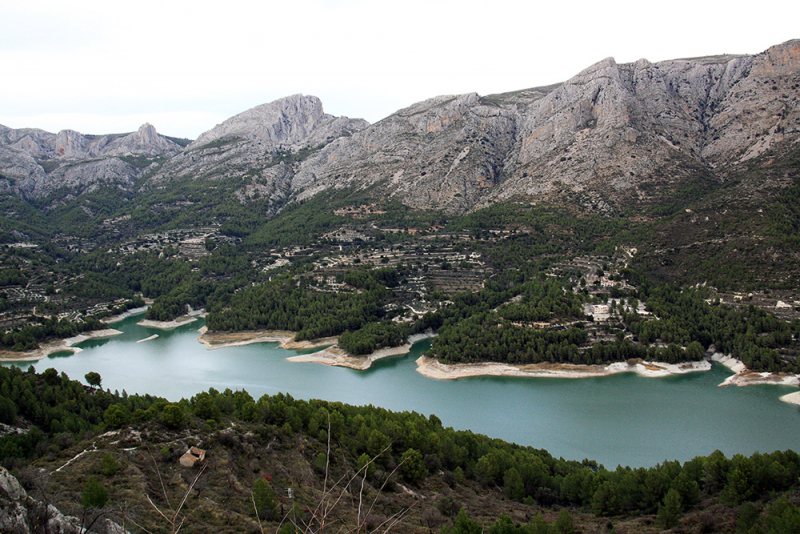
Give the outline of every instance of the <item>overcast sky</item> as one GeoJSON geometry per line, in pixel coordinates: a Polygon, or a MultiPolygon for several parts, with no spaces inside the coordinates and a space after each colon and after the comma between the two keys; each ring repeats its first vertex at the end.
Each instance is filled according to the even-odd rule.
{"type": "Polygon", "coordinates": [[[164,135],[194,138],[232,115],[284,96],[301,93],[319,96],[327,113],[364,118],[373,123],[401,108],[436,95],[475,92],[484,95],[561,82],[609,55],[621,63],[646,58],[652,61],[728,53],[755,54],[787,40],[800,37],[800,1],[721,2],[700,0],[663,2],[613,1],[401,0],[206,1],[140,0],[133,2],[65,0],[0,0],[0,124],[15,128],[35,127],[54,132],[65,128],[93,134],[131,132],[147,121],[164,135]]]}

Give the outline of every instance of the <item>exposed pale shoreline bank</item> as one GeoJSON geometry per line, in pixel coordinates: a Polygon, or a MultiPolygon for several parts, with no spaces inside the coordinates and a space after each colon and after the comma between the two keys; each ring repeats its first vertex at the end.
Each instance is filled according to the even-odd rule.
{"type": "Polygon", "coordinates": [[[298,355],[287,357],[288,361],[296,362],[319,363],[327,365],[345,367],[360,370],[365,370],[370,368],[373,362],[385,358],[408,353],[414,343],[433,336],[433,334],[421,334],[410,336],[408,342],[401,346],[381,349],[363,357],[349,355],[337,345],[337,337],[332,337],[296,342],[294,338],[296,333],[291,331],[273,330],[234,332],[209,332],[205,325],[197,331],[201,334],[197,340],[206,346],[208,350],[246,345],[258,343],[278,343],[280,347],[289,350],[308,349],[326,347],[322,350],[311,354],[298,355]]]}
{"type": "MultiPolygon", "coordinates": [[[[547,377],[554,378],[581,378],[607,376],[630,371],[645,377],[660,377],[711,370],[711,364],[709,360],[671,364],[638,360],[601,365],[585,365],[546,363],[523,365],[515,365],[492,362],[447,365],[422,355],[416,360],[417,372],[429,378],[445,380],[481,376],[547,377]]],[[[424,339],[436,337],[431,333],[410,336],[407,343],[401,346],[381,349],[366,356],[352,356],[337,346],[337,337],[332,337],[294,342],[296,332],[277,330],[234,332],[209,332],[207,327],[203,326],[197,339],[210,350],[261,343],[277,343],[280,347],[288,350],[324,348],[318,352],[287,357],[287,361],[319,363],[359,370],[369,369],[374,362],[385,358],[409,353],[414,344],[424,339]]],[[[750,372],[740,360],[715,352],[710,360],[722,364],[735,373],[723,381],[719,386],[775,385],[800,386],[800,376],[787,373],[750,372]]],[[[83,350],[75,345],[87,340],[115,336],[123,332],[109,328],[45,344],[36,350],[24,352],[0,351],[0,362],[23,362],[38,361],[55,352],[66,351],[76,354],[83,350]]],[[[136,324],[167,330],[195,322],[197,316],[205,316],[201,310],[168,322],[142,320],[136,324]]],[[[800,405],[800,391],[780,397],[782,401],[800,405]]],[[[106,322],[116,322],[147,309],[143,308],[129,311],[106,322]]],[[[156,334],[136,343],[148,341],[157,338],[156,334]]]]}
{"type": "Polygon", "coordinates": [[[171,321],[159,321],[144,319],[138,322],[137,325],[145,327],[154,328],[162,330],[172,330],[184,325],[192,323],[196,321],[198,316],[202,317],[205,316],[204,312],[200,312],[198,313],[181,316],[171,321]]]}
{"type": "Polygon", "coordinates": [[[123,333],[118,330],[108,328],[108,329],[92,331],[69,338],[59,340],[41,345],[39,348],[32,351],[22,352],[0,351],[0,362],[23,362],[38,361],[56,352],[67,351],[77,355],[83,349],[73,346],[89,339],[95,339],[112,337],[123,333]]]}
{"type": "Polygon", "coordinates": [[[384,358],[401,355],[409,353],[413,344],[424,339],[434,337],[434,334],[419,334],[410,336],[406,344],[399,346],[380,349],[366,356],[353,356],[348,354],[335,344],[320,351],[310,354],[293,356],[287,358],[288,361],[297,362],[304,362],[321,363],[327,365],[345,367],[358,370],[365,370],[370,368],[374,362],[384,358]]]}
{"type": "Polygon", "coordinates": [[[373,362],[388,357],[405,354],[410,351],[411,345],[407,344],[396,347],[386,348],[378,350],[367,356],[362,357],[352,356],[348,354],[336,345],[328,347],[320,351],[311,354],[291,356],[285,359],[292,362],[302,362],[321,363],[327,365],[349,368],[359,370],[366,370],[370,368],[373,362]]]}
{"type": "Polygon", "coordinates": [[[800,391],[781,396],[778,400],[791,404],[800,405],[800,391]]]}
{"type": "Polygon", "coordinates": [[[146,306],[142,307],[129,309],[121,314],[105,318],[100,321],[106,324],[114,324],[122,321],[127,318],[132,316],[141,314],[146,312],[149,307],[146,306]]]}
{"type": "Polygon", "coordinates": [[[626,362],[617,362],[607,365],[585,365],[546,363],[523,365],[514,365],[492,362],[464,364],[443,364],[432,358],[421,356],[417,361],[417,372],[429,378],[445,380],[479,376],[503,376],[557,378],[582,378],[607,376],[619,373],[632,372],[645,377],[659,377],[711,370],[711,365],[709,361],[689,362],[678,364],[669,364],[658,362],[635,361],[630,363],[626,362]]]}
{"type": "MultiPolygon", "coordinates": [[[[514,365],[490,362],[483,363],[447,365],[422,355],[417,361],[417,372],[427,377],[437,379],[454,379],[478,376],[498,376],[576,378],[607,376],[619,373],[632,372],[644,377],[659,377],[711,370],[711,362],[707,360],[674,364],[636,360],[629,362],[617,362],[607,365],[584,365],[545,363],[530,365],[514,365]]],[[[795,386],[800,385],[800,376],[787,373],[771,373],[749,371],[742,362],[730,356],[715,353],[710,359],[729,368],[735,373],[722,382],[718,386],[776,385],[795,386]]],[[[791,393],[785,401],[800,404],[800,394],[793,398],[791,393]]]]}
{"type": "Polygon", "coordinates": [[[728,368],[735,373],[729,377],[719,385],[724,386],[734,385],[738,386],[757,385],[775,385],[796,386],[800,385],[800,376],[788,373],[776,373],[751,371],[747,369],[743,362],[730,356],[719,353],[715,353],[710,357],[714,361],[720,363],[728,368]]]}
{"type": "Polygon", "coordinates": [[[209,332],[206,325],[197,330],[200,334],[198,341],[206,346],[208,350],[262,343],[278,343],[280,347],[289,350],[315,348],[336,344],[336,337],[323,338],[297,342],[293,341],[296,333],[291,331],[274,330],[229,332],[209,332]]]}
{"type": "MultiPolygon", "coordinates": [[[[675,364],[637,360],[601,365],[585,365],[546,363],[526,365],[515,365],[491,362],[447,365],[423,356],[417,359],[417,372],[429,378],[445,380],[481,376],[504,376],[554,378],[582,378],[608,376],[620,373],[632,372],[644,377],[661,377],[711,370],[711,361],[718,362],[732,370],[735,374],[723,381],[720,386],[736,385],[741,386],[761,384],[772,385],[800,385],[800,376],[784,373],[760,373],[747,370],[742,362],[732,357],[716,353],[708,360],[675,364]]],[[[287,350],[326,347],[315,353],[287,357],[287,361],[314,363],[364,370],[369,369],[374,362],[385,358],[409,353],[413,343],[436,336],[430,333],[410,336],[408,342],[402,346],[381,349],[366,356],[351,356],[338,347],[336,337],[294,342],[295,332],[275,330],[236,332],[209,332],[204,325],[199,331],[198,341],[204,344],[211,350],[220,348],[272,342],[287,350]]]]}

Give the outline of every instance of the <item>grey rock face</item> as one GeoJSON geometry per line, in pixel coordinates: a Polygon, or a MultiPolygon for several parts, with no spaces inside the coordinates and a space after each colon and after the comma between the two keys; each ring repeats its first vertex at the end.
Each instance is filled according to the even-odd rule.
{"type": "MultiPolygon", "coordinates": [[[[65,515],[53,505],[48,505],[34,499],[28,495],[17,480],[4,468],[0,467],[0,532],[12,534],[25,534],[42,531],[60,534],[80,534],[84,532],[79,518],[65,515]]],[[[93,531],[102,532],[108,534],[127,534],[126,530],[116,523],[104,518],[94,524],[93,531]]]]}
{"type": "Polygon", "coordinates": [[[170,158],[182,150],[181,146],[158,134],[152,125],[146,123],[136,132],[123,135],[85,136],[78,132],[67,130],[54,134],[35,129],[20,129],[0,128],[0,189],[30,198],[41,198],[63,187],[73,187],[79,192],[89,192],[101,184],[111,184],[124,189],[129,188],[134,181],[146,171],[145,167],[131,165],[120,159],[125,157],[170,158]]]}
{"type": "Polygon", "coordinates": [[[264,198],[276,201],[286,198],[292,191],[292,180],[297,164],[294,155],[301,150],[310,151],[335,139],[351,135],[369,125],[365,120],[331,116],[324,113],[320,100],[314,96],[294,95],[251,109],[231,118],[202,135],[182,152],[165,164],[150,180],[150,185],[177,180],[213,179],[218,181],[236,180],[243,185],[235,194],[240,201],[264,198]]]}
{"type": "Polygon", "coordinates": [[[71,188],[80,194],[92,192],[102,185],[113,185],[123,189],[130,189],[136,179],[140,174],[141,170],[134,167],[117,158],[105,158],[103,159],[85,161],[57,168],[46,179],[36,182],[31,194],[36,197],[42,197],[65,187],[71,188]]]}
{"type": "Polygon", "coordinates": [[[0,128],[0,189],[34,198],[67,186],[83,193],[106,183],[129,189],[147,171],[147,189],[178,181],[203,179],[239,184],[230,189],[241,203],[257,199],[283,200],[296,193],[302,199],[330,189],[373,187],[379,196],[396,198],[412,208],[438,209],[455,215],[504,200],[534,203],[567,195],[589,209],[606,210],[655,198],[661,191],[704,175],[722,182],[729,171],[770,150],[788,151],[800,141],[800,41],[789,41],[754,56],[718,56],[651,63],[644,59],[623,65],[608,57],[558,85],[483,97],[476,94],[437,97],[412,105],[371,126],[363,120],[327,115],[317,97],[295,95],[250,109],[207,131],[184,150],[147,125],[128,135],[86,136],[69,130],[54,135],[40,130],[0,128]],[[135,166],[128,155],[168,160],[158,169],[135,166]]]}
{"type": "Polygon", "coordinates": [[[146,123],[140,127],[138,131],[124,136],[111,138],[104,137],[102,147],[98,147],[99,155],[112,156],[124,156],[128,155],[154,157],[171,157],[182,151],[182,147],[174,142],[158,134],[152,125],[146,123]]]}
{"type": "Polygon", "coordinates": [[[18,150],[11,149],[7,147],[0,147],[0,184],[5,191],[21,193],[26,196],[32,192],[36,183],[45,180],[45,171],[39,164],[34,157],[27,152],[18,150]]]}
{"type": "Polygon", "coordinates": [[[352,136],[335,141],[301,165],[292,183],[294,189],[305,188],[303,196],[310,196],[330,187],[338,188],[348,186],[364,187],[383,181],[383,193],[396,195],[411,206],[459,212],[464,211],[496,184],[500,179],[506,153],[511,149],[517,127],[515,110],[482,102],[477,93],[467,95],[437,97],[406,108],[352,136]]]}
{"type": "Polygon", "coordinates": [[[62,158],[66,160],[73,160],[111,156],[136,155],[170,157],[181,151],[182,147],[174,142],[158,134],[152,125],[144,124],[136,133],[96,136],[87,136],[72,130],[63,130],[57,134],[50,133],[35,129],[12,129],[4,127],[0,130],[0,147],[20,151],[37,158],[62,158]]]}
{"type": "Polygon", "coordinates": [[[646,201],[650,192],[697,176],[698,168],[713,173],[738,164],[785,143],[798,143],[798,107],[800,72],[800,41],[790,41],[756,56],[722,56],[651,63],[645,60],[619,65],[611,58],[598,62],[562,84],[553,87],[481,98],[476,95],[438,97],[409,107],[349,138],[332,143],[301,165],[293,181],[293,188],[305,188],[303,195],[310,196],[328,188],[349,185],[364,187],[381,182],[385,192],[416,208],[437,208],[456,213],[508,199],[536,202],[569,192],[590,208],[604,210],[629,201],[646,201]]]}
{"type": "Polygon", "coordinates": [[[5,468],[0,468],[0,495],[12,501],[20,501],[27,498],[27,494],[16,478],[9,473],[5,468]]]}
{"type": "Polygon", "coordinates": [[[348,119],[344,117],[338,118],[324,113],[321,101],[316,97],[297,94],[258,106],[235,116],[203,134],[187,148],[190,151],[222,139],[240,139],[255,142],[266,147],[283,148],[298,148],[324,142],[328,136],[338,136],[345,132],[352,132],[361,129],[367,125],[366,121],[348,119]]]}

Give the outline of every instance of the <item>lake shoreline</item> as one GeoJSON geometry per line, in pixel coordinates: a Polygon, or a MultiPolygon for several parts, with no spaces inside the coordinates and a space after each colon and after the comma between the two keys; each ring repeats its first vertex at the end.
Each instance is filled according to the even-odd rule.
{"type": "Polygon", "coordinates": [[[310,354],[290,356],[285,359],[292,362],[315,363],[361,370],[369,369],[374,362],[388,357],[403,355],[409,353],[413,345],[419,341],[433,337],[432,333],[411,335],[405,344],[400,346],[383,348],[365,356],[352,356],[338,346],[338,336],[299,341],[294,341],[297,332],[278,330],[265,330],[234,332],[210,332],[205,325],[197,331],[201,334],[196,338],[210,350],[261,343],[276,343],[282,348],[288,350],[296,350],[322,348],[324,349],[310,354]]]}
{"type": "Polygon", "coordinates": [[[384,358],[406,354],[412,349],[410,343],[396,347],[384,348],[374,352],[367,356],[362,357],[350,355],[336,345],[327,347],[320,351],[310,354],[292,356],[285,359],[291,362],[318,363],[326,365],[348,368],[358,370],[366,370],[370,368],[374,362],[384,358]]]}
{"type": "Polygon", "coordinates": [[[153,328],[163,330],[173,330],[177,328],[197,321],[197,317],[203,317],[206,315],[202,312],[198,313],[184,315],[170,321],[160,321],[144,319],[138,322],[137,325],[149,328],[153,328]]]}
{"type": "Polygon", "coordinates": [[[800,391],[781,396],[779,399],[783,402],[800,406],[800,391]]]}
{"type": "Polygon", "coordinates": [[[760,385],[771,385],[794,386],[800,385],[800,376],[789,373],[776,373],[752,371],[747,368],[743,362],[729,355],[725,355],[720,353],[715,353],[711,356],[711,360],[720,363],[735,373],[719,384],[720,387],[733,385],[737,386],[760,385]]]}
{"type": "Polygon", "coordinates": [[[390,357],[408,354],[415,343],[424,339],[428,339],[435,336],[434,334],[418,334],[409,337],[407,343],[396,347],[386,347],[373,352],[365,356],[352,356],[343,350],[336,344],[330,346],[318,352],[310,354],[293,356],[285,359],[292,362],[320,363],[326,365],[344,367],[359,370],[366,370],[370,368],[374,362],[390,357]]]}
{"type": "MultiPolygon", "coordinates": [[[[416,360],[417,372],[428,378],[444,380],[483,376],[506,376],[540,378],[591,378],[631,372],[643,377],[663,377],[711,370],[711,361],[722,364],[734,373],[718,386],[777,385],[800,386],[800,377],[787,373],[764,373],[751,371],[738,359],[715,352],[710,358],[697,362],[683,362],[678,364],[633,360],[602,365],[544,363],[523,365],[515,365],[496,362],[487,362],[464,364],[444,364],[435,359],[422,356],[416,360]]],[[[204,325],[199,331],[198,341],[206,346],[208,350],[262,343],[277,343],[281,348],[289,350],[323,348],[319,352],[286,357],[288,361],[302,363],[316,363],[359,370],[368,370],[376,360],[408,354],[416,342],[437,336],[431,333],[411,335],[405,345],[384,348],[365,356],[352,356],[338,346],[338,337],[332,337],[295,342],[296,331],[264,330],[237,332],[210,332],[204,325]]]]}
{"type": "MultiPolygon", "coordinates": [[[[546,362],[537,364],[515,365],[496,362],[487,362],[463,364],[444,364],[433,358],[422,356],[416,360],[417,372],[428,378],[444,380],[483,376],[504,376],[542,378],[586,378],[608,376],[620,373],[632,372],[644,377],[662,377],[710,370],[712,361],[727,367],[734,373],[723,381],[719,386],[777,385],[782,386],[800,386],[800,376],[788,373],[772,373],[751,371],[739,360],[729,355],[715,353],[706,360],[676,364],[638,360],[600,365],[561,364],[546,362]]],[[[416,342],[437,336],[431,332],[409,336],[408,342],[400,346],[383,348],[365,356],[352,356],[338,346],[338,336],[295,342],[296,332],[279,330],[265,330],[234,332],[211,332],[205,325],[199,329],[197,341],[210,350],[261,343],[277,343],[282,349],[295,350],[323,348],[317,352],[286,357],[289,362],[314,363],[366,371],[375,362],[385,358],[408,354],[416,342]]],[[[37,362],[54,353],[64,351],[76,354],[83,350],[74,346],[86,340],[110,337],[123,333],[113,327],[43,344],[35,350],[23,352],[0,351],[0,362],[37,362]]],[[[139,321],[137,325],[168,331],[194,322],[205,315],[203,309],[166,322],[146,320],[139,321]]],[[[121,315],[104,320],[105,324],[114,323],[146,311],[146,307],[129,310],[121,315]]],[[[800,393],[781,396],[782,401],[800,405],[800,393]]],[[[155,340],[157,334],[136,342],[155,340]]]]}
{"type": "Polygon", "coordinates": [[[332,337],[301,341],[294,341],[297,332],[278,330],[266,330],[231,332],[210,332],[206,325],[199,329],[198,342],[206,346],[208,350],[212,350],[261,343],[277,343],[281,348],[289,350],[308,349],[330,346],[336,343],[336,337],[332,337]]]}
{"type": "Polygon", "coordinates": [[[660,377],[697,372],[707,371],[711,369],[711,363],[705,360],[698,362],[689,362],[678,364],[671,364],[638,360],[627,362],[617,362],[607,365],[590,365],[547,363],[516,365],[494,362],[459,364],[444,364],[435,359],[422,356],[416,360],[418,373],[431,379],[444,380],[483,376],[505,376],[539,378],[586,378],[608,376],[620,373],[631,372],[644,377],[660,377]]]}
{"type": "MultiPolygon", "coordinates": [[[[65,351],[37,363],[2,364],[24,368],[34,364],[39,372],[51,367],[76,379],[93,370],[103,376],[103,387],[139,395],[151,394],[176,402],[212,388],[248,391],[254,398],[282,393],[297,399],[318,399],[355,405],[371,405],[397,411],[414,410],[421,413],[436,413],[445,425],[552,451],[556,455],[579,460],[587,456],[607,465],[653,465],[667,458],[683,461],[719,448],[727,454],[792,448],[800,437],[798,407],[778,400],[779,396],[799,391],[795,388],[756,388],[756,392],[716,388],[732,372],[715,362],[710,372],[656,380],[641,379],[633,374],[578,380],[552,380],[505,377],[458,380],[431,380],[416,372],[415,360],[431,345],[431,339],[414,345],[410,353],[375,361],[367,372],[332,366],[295,363],[285,359],[308,351],[286,353],[275,343],[210,352],[197,340],[203,320],[166,333],[136,326],[142,316],[130,317],[115,328],[125,333],[114,338],[77,344],[85,350],[73,358],[65,351]],[[482,410],[464,410],[464,406],[475,406],[475,399],[481,399],[482,410]],[[718,425],[732,430],[724,433],[707,432],[718,425]],[[156,333],[161,337],[147,342],[135,343],[156,333]]],[[[240,341],[261,337],[263,333],[234,336],[240,341]]]]}
{"type": "Polygon", "coordinates": [[[111,316],[101,319],[101,322],[107,324],[114,324],[123,321],[129,317],[141,314],[146,312],[149,306],[143,306],[145,307],[133,308],[128,310],[122,313],[117,315],[111,316]]]}
{"type": "MultiPolygon", "coordinates": [[[[417,361],[417,371],[425,377],[444,380],[480,376],[506,376],[548,378],[583,378],[609,376],[620,373],[631,372],[643,377],[662,377],[710,370],[712,361],[722,364],[734,373],[718,385],[722,387],[732,385],[738,386],[761,385],[796,386],[800,385],[800,376],[789,373],[772,373],[751,371],[738,359],[717,352],[708,359],[697,362],[686,362],[678,364],[633,360],[626,362],[616,362],[606,365],[583,365],[551,363],[547,362],[529,365],[515,365],[496,362],[487,362],[464,364],[444,364],[435,359],[422,356],[417,361]]],[[[796,403],[800,405],[800,394],[796,403]]],[[[796,402],[790,399],[785,402],[796,402]]]]}
{"type": "Polygon", "coordinates": [[[82,349],[73,345],[92,339],[101,339],[115,336],[124,333],[118,330],[109,328],[105,329],[87,332],[76,336],[55,341],[43,344],[38,348],[31,351],[20,352],[4,351],[0,351],[0,363],[5,362],[33,362],[42,360],[51,354],[64,351],[76,354],[82,352],[82,349]]]}

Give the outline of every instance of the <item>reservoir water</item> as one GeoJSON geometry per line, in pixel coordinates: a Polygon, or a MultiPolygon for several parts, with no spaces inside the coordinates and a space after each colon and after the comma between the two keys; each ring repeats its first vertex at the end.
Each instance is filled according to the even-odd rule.
{"type": "Polygon", "coordinates": [[[594,459],[612,469],[617,465],[650,466],[668,459],[684,461],[719,450],[728,455],[791,449],[800,450],[800,407],[781,402],[777,398],[797,388],[776,386],[717,387],[731,372],[716,363],[711,371],[664,378],[644,378],[631,374],[579,379],[480,377],[439,382],[417,374],[415,360],[429,345],[429,340],[416,344],[409,355],[379,361],[367,372],[310,363],[287,362],[285,357],[295,354],[269,343],[210,350],[196,341],[201,320],[168,332],[137,326],[138,316],[113,325],[123,335],[81,343],[84,352],[74,355],[54,355],[34,364],[39,372],[51,367],[81,381],[88,371],[100,372],[104,389],[159,395],[174,401],[213,388],[245,389],[256,399],[264,394],[287,393],[298,399],[323,399],[357,405],[371,404],[393,410],[435,414],[448,426],[539,448],[566,459],[594,459]],[[160,337],[140,343],[135,343],[156,334],[160,337]]]}

